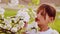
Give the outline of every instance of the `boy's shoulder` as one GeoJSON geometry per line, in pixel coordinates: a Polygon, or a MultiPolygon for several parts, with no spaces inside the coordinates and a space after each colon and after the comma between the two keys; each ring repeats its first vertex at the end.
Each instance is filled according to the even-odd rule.
{"type": "Polygon", "coordinates": [[[58,34],[60,33],[56,30],[53,30],[52,34],[58,34]]]}
{"type": "Polygon", "coordinates": [[[45,34],[43,33],[48,34],[59,34],[58,31],[51,28],[49,29],[48,30],[44,32],[40,32],[40,34],[45,34]]]}
{"type": "Polygon", "coordinates": [[[26,33],[33,34],[59,34],[58,31],[54,30],[50,28],[49,30],[42,32],[38,31],[34,29],[31,30],[26,33]]]}

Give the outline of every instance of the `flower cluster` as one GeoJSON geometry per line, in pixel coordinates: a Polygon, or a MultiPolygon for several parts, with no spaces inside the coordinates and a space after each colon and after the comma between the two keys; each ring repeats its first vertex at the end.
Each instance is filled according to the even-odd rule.
{"type": "Polygon", "coordinates": [[[1,16],[0,17],[1,18],[0,21],[0,28],[3,29],[1,30],[6,32],[9,31],[9,33],[15,33],[22,29],[27,25],[26,29],[32,28],[35,27],[35,23],[34,23],[29,24],[30,20],[32,21],[33,22],[33,20],[30,19],[33,19],[35,18],[32,12],[33,12],[33,10],[25,8],[21,9],[17,12],[17,15],[8,17],[6,18],[8,19],[1,17],[2,15],[3,17],[5,10],[1,10],[0,12],[3,12],[0,14],[1,16]]]}

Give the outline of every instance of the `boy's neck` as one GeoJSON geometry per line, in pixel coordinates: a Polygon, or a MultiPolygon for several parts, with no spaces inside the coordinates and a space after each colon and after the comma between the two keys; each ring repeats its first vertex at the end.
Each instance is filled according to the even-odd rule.
{"type": "Polygon", "coordinates": [[[49,28],[47,25],[45,26],[39,26],[40,30],[39,31],[43,32],[48,30],[49,28]]]}

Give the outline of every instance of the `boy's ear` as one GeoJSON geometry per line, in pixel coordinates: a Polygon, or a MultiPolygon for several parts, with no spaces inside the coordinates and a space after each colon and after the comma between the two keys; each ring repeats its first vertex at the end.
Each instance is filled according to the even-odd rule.
{"type": "Polygon", "coordinates": [[[50,22],[53,22],[54,21],[53,17],[50,17],[50,22]]]}

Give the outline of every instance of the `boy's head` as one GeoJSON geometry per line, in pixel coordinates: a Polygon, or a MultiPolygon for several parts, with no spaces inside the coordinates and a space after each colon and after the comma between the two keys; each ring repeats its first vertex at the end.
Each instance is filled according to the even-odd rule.
{"type": "Polygon", "coordinates": [[[37,12],[37,16],[36,20],[39,25],[46,25],[50,22],[51,22],[55,19],[56,13],[56,12],[55,8],[51,6],[46,4],[42,4],[38,9],[37,12]]]}

